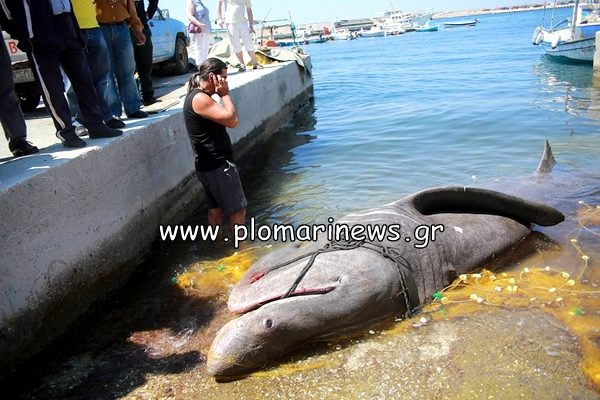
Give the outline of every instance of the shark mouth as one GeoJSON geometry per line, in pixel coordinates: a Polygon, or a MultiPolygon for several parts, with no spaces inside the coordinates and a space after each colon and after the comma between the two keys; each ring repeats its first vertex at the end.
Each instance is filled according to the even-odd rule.
{"type": "Polygon", "coordinates": [[[281,300],[303,296],[322,295],[332,291],[336,288],[335,284],[318,288],[299,288],[287,296],[285,296],[285,291],[252,303],[243,303],[238,305],[234,304],[229,304],[229,310],[234,313],[239,314],[243,314],[257,309],[267,304],[276,302],[281,300]]]}

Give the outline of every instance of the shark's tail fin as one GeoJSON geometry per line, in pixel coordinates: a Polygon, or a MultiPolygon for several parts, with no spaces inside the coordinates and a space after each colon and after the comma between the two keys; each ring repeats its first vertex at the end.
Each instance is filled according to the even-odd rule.
{"type": "Polygon", "coordinates": [[[547,173],[551,172],[553,167],[556,163],[555,159],[553,155],[552,150],[547,139],[545,143],[542,157],[538,166],[536,170],[537,173],[547,173]]]}

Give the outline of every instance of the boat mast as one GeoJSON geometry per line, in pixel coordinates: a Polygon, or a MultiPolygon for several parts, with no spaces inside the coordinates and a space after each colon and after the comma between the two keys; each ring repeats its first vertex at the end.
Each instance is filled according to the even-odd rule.
{"type": "Polygon", "coordinates": [[[571,24],[571,35],[573,38],[575,34],[575,30],[577,21],[578,9],[580,1],[581,0],[575,0],[575,3],[573,9],[571,24]]]}

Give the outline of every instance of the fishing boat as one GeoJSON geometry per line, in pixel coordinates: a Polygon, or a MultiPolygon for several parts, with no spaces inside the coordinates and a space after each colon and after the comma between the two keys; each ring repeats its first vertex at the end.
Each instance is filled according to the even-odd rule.
{"type": "Polygon", "coordinates": [[[256,35],[254,39],[256,44],[267,47],[279,47],[297,46],[300,44],[296,36],[296,28],[290,17],[290,19],[266,20],[258,21],[261,27],[259,35],[256,35]]]}
{"type": "Polygon", "coordinates": [[[280,39],[275,42],[277,46],[282,47],[298,46],[301,43],[295,39],[280,39]]]}
{"type": "Polygon", "coordinates": [[[424,24],[425,25],[417,26],[415,27],[415,31],[420,32],[429,32],[438,31],[439,29],[439,25],[437,24],[433,24],[431,19],[424,24]]]}
{"type": "Polygon", "coordinates": [[[323,43],[327,41],[327,37],[326,39],[323,35],[313,35],[309,36],[305,36],[298,38],[298,42],[301,44],[306,45],[310,44],[323,43]]]}
{"type": "Polygon", "coordinates": [[[532,40],[534,45],[542,45],[549,56],[560,58],[572,61],[589,62],[593,62],[595,50],[595,33],[600,30],[600,0],[588,1],[575,0],[571,19],[565,19],[555,24],[549,29],[539,26],[535,28],[532,40]]]}
{"type": "Polygon", "coordinates": [[[443,23],[445,28],[471,27],[474,26],[479,22],[476,18],[472,20],[454,21],[448,21],[443,23]]]}

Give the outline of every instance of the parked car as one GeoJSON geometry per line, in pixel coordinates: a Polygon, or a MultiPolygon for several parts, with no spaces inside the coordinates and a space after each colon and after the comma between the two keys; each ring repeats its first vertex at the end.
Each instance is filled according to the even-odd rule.
{"type": "Polygon", "coordinates": [[[187,47],[189,44],[189,37],[187,33],[186,25],[180,21],[169,17],[169,11],[159,9],[155,15],[148,23],[152,33],[153,53],[153,62],[161,67],[165,67],[167,73],[171,75],[180,75],[188,71],[188,58],[187,47]]]}
{"type": "MultiPolygon", "coordinates": [[[[188,57],[187,48],[189,41],[185,23],[169,17],[169,11],[165,10],[158,10],[154,17],[148,22],[152,33],[153,51],[153,61],[160,71],[166,74],[177,75],[185,73],[188,69],[188,57]]],[[[17,49],[17,41],[13,40],[7,33],[3,31],[3,37],[11,57],[16,94],[19,98],[23,112],[29,112],[35,110],[39,104],[41,95],[28,62],[26,54],[17,49]]]]}
{"type": "Polygon", "coordinates": [[[8,34],[3,31],[3,37],[11,58],[13,73],[13,78],[15,82],[15,89],[16,93],[19,98],[22,110],[26,112],[34,110],[39,104],[41,96],[28,62],[26,54],[20,51],[17,47],[17,41],[10,38],[8,34]]]}

